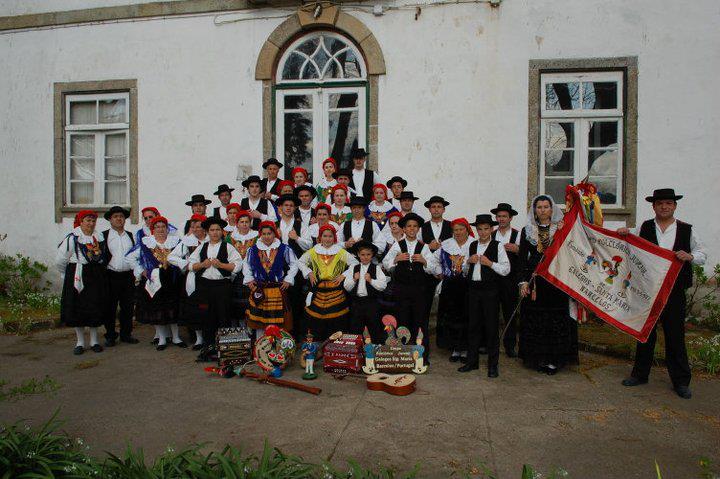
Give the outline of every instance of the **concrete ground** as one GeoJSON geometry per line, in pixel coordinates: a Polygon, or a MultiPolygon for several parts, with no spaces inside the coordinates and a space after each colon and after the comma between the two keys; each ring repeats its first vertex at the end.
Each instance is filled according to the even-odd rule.
{"type": "MultiPolygon", "coordinates": [[[[158,353],[149,343],[152,329],[141,326],[136,332],[140,345],[121,345],[98,354],[71,355],[75,335],[68,329],[41,332],[25,337],[0,336],[0,378],[12,385],[48,375],[62,386],[56,392],[0,402],[0,424],[28,418],[33,424],[47,419],[59,407],[68,433],[85,439],[95,453],[105,451],[122,452],[128,442],[143,447],[149,456],[194,442],[231,443],[253,453],[261,450],[264,439],[281,450],[312,460],[326,460],[341,466],[349,458],[371,467],[382,465],[407,470],[420,463],[420,477],[479,476],[487,469],[500,478],[519,478],[523,463],[545,472],[559,466],[573,478],[653,478],[656,460],[666,478],[699,477],[698,459],[707,457],[717,466],[720,462],[720,379],[694,378],[692,400],[682,400],[673,393],[665,369],[654,368],[650,384],[628,390],[619,384],[630,368],[626,362],[583,353],[580,366],[550,377],[522,368],[518,361],[501,356],[500,379],[488,380],[486,370],[460,375],[444,356],[434,354],[429,374],[417,378],[417,392],[404,398],[367,390],[361,379],[336,380],[325,374],[311,384],[323,389],[320,396],[237,378],[225,379],[204,374],[192,351],[173,348],[158,353]]],[[[301,370],[296,364],[284,378],[300,381],[301,370]]]]}

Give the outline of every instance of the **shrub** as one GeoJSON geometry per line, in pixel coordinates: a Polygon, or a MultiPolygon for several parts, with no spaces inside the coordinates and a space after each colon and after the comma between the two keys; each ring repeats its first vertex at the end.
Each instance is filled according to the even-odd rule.
{"type": "Polygon", "coordinates": [[[717,295],[720,291],[720,263],[714,267],[712,274],[709,277],[702,266],[693,265],[694,279],[694,285],[686,291],[687,299],[686,316],[688,321],[692,323],[704,326],[715,331],[720,331],[720,300],[717,295]]]}
{"type": "Polygon", "coordinates": [[[43,278],[45,274],[48,270],[48,266],[23,255],[19,253],[14,256],[0,254],[0,295],[5,296],[13,300],[24,300],[30,293],[43,293],[47,291],[51,283],[43,278]]]}
{"type": "Polygon", "coordinates": [[[711,338],[697,337],[691,341],[691,346],[688,350],[690,361],[693,367],[699,367],[711,374],[715,374],[720,372],[720,333],[711,338]]]}

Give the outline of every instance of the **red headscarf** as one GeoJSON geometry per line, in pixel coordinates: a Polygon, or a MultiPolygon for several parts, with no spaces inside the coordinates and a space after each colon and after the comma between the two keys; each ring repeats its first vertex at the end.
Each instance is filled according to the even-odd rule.
{"type": "Polygon", "coordinates": [[[240,209],[236,215],[236,217],[238,220],[242,217],[247,217],[251,219],[252,221],[252,215],[250,211],[240,209]]]}
{"type": "Polygon", "coordinates": [[[386,217],[389,222],[389,220],[390,218],[395,217],[402,218],[403,216],[403,214],[399,211],[394,211],[392,212],[387,214],[386,217]]]}
{"type": "Polygon", "coordinates": [[[324,231],[328,231],[328,230],[332,232],[334,237],[334,243],[338,242],[337,241],[337,232],[335,228],[329,223],[326,224],[320,227],[318,233],[318,243],[324,231]]]}
{"type": "Polygon", "coordinates": [[[385,199],[387,200],[388,194],[388,190],[386,186],[386,185],[379,183],[373,186],[372,190],[373,192],[372,199],[375,200],[375,190],[378,189],[382,189],[385,195],[385,199]]]}
{"type": "Polygon", "coordinates": [[[96,212],[92,210],[81,210],[76,214],[74,219],[73,228],[79,227],[81,223],[84,218],[90,216],[97,218],[98,216],[96,212]]]}
{"type": "Polygon", "coordinates": [[[165,217],[161,216],[156,216],[156,217],[152,219],[150,225],[150,230],[152,234],[154,232],[155,226],[158,223],[163,223],[167,226],[169,223],[167,219],[165,217]]]}
{"type": "Polygon", "coordinates": [[[294,180],[295,175],[299,172],[304,174],[305,178],[305,182],[307,182],[309,175],[306,169],[305,169],[301,167],[295,167],[291,172],[291,176],[294,180]]]}
{"type": "Polygon", "coordinates": [[[280,236],[276,226],[274,222],[270,221],[263,221],[259,224],[258,228],[258,232],[260,232],[265,228],[269,228],[273,231],[276,238],[280,238],[280,236]]]}
{"type": "Polygon", "coordinates": [[[318,211],[316,210],[323,209],[325,210],[329,213],[327,214],[332,214],[332,211],[331,206],[325,203],[319,203],[315,208],[316,213],[318,211]]]}
{"type": "MultiPolygon", "coordinates": [[[[193,214],[190,218],[190,222],[200,221],[201,222],[205,221],[208,218],[204,215],[198,214],[193,214]]],[[[154,223],[154,219],[151,223],[152,224],[154,223]]]]}
{"type": "Polygon", "coordinates": [[[227,212],[232,209],[236,209],[239,213],[242,209],[241,206],[237,203],[231,203],[226,206],[226,212],[227,212]]]}
{"type": "Polygon", "coordinates": [[[454,226],[459,224],[463,226],[468,230],[469,236],[470,236],[474,238],[475,236],[469,223],[468,220],[463,217],[459,218],[457,218],[451,221],[451,227],[455,227],[454,226]]]}
{"type": "Polygon", "coordinates": [[[281,191],[284,186],[291,186],[294,190],[295,186],[295,185],[293,181],[289,180],[281,180],[278,186],[278,191],[281,191]]]}
{"type": "Polygon", "coordinates": [[[349,191],[346,185],[342,184],[336,184],[336,185],[332,187],[331,193],[331,197],[334,197],[334,193],[338,190],[342,190],[346,193],[346,197],[349,193],[349,191]]]}
{"type": "Polygon", "coordinates": [[[324,165],[329,162],[332,163],[336,170],[337,170],[337,164],[335,159],[331,157],[329,157],[323,161],[321,166],[324,170],[324,165]]]}
{"type": "Polygon", "coordinates": [[[141,214],[147,211],[149,211],[153,212],[156,216],[160,216],[160,212],[159,211],[156,207],[150,206],[148,207],[146,207],[141,210],[141,214]]]}

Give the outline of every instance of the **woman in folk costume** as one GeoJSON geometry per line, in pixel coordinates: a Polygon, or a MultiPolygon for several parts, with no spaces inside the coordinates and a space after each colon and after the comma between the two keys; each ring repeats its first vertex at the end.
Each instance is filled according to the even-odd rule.
{"type": "Polygon", "coordinates": [[[373,186],[373,198],[366,208],[365,216],[376,223],[381,230],[384,228],[387,222],[387,216],[388,214],[397,210],[390,201],[387,201],[388,190],[384,184],[379,183],[373,186]]]}
{"type": "MultiPolygon", "coordinates": [[[[161,216],[159,211],[156,207],[150,206],[142,209],[141,214],[144,224],[135,234],[135,244],[139,243],[144,236],[150,235],[150,224],[155,217],[161,216]]],[[[173,235],[177,234],[177,228],[171,224],[167,226],[169,230],[169,235],[173,235]]]]}
{"type": "Polygon", "coordinates": [[[314,187],[309,181],[309,175],[306,169],[301,167],[294,167],[291,172],[291,178],[293,182],[293,187],[296,188],[300,186],[305,185],[312,187],[314,187]]]}
{"type": "Polygon", "coordinates": [[[151,234],[145,237],[128,252],[127,259],[132,266],[136,279],[140,281],[136,291],[136,319],[142,323],[154,325],[158,340],[157,351],[165,350],[167,346],[168,325],[172,334],[172,343],[181,348],[188,347],[179,335],[179,326],[178,297],[182,276],[179,268],[171,264],[168,260],[170,254],[180,241],[179,236],[168,236],[168,220],[161,215],[153,219],[150,226],[151,234]]]}
{"type": "Polygon", "coordinates": [[[382,259],[393,244],[405,238],[403,230],[399,225],[399,221],[403,215],[398,211],[394,211],[387,214],[387,221],[386,225],[381,232],[382,236],[386,243],[386,247],[384,252],[380,252],[380,258],[382,259]]]}
{"type": "Polygon", "coordinates": [[[437,275],[442,280],[438,306],[437,321],[437,335],[436,339],[438,347],[451,350],[450,362],[455,362],[467,357],[467,329],[468,323],[466,303],[467,281],[463,268],[466,261],[469,257],[470,236],[475,236],[469,223],[465,218],[458,218],[450,222],[454,236],[443,241],[440,248],[436,250],[434,254],[437,260],[437,275]]]}
{"type": "Polygon", "coordinates": [[[343,286],[345,269],[349,266],[353,266],[359,262],[337,243],[337,232],[333,226],[327,224],[319,228],[320,242],[303,254],[299,261],[299,267],[304,277],[310,281],[312,298],[310,303],[305,308],[309,326],[315,337],[323,340],[336,331],[347,331],[349,316],[349,302],[343,286]]]}
{"type": "Polygon", "coordinates": [[[522,231],[519,250],[518,269],[520,284],[520,295],[524,298],[521,311],[519,342],[520,347],[519,354],[525,365],[550,375],[557,373],[565,364],[574,364],[578,363],[577,323],[569,316],[569,297],[541,277],[534,274],[535,269],[542,259],[545,251],[550,245],[557,230],[562,227],[562,212],[549,195],[539,195],[533,199],[528,216],[527,224],[522,231]]]}
{"type": "MultiPolygon", "coordinates": [[[[244,261],[247,255],[248,249],[256,243],[258,236],[258,232],[251,229],[251,224],[252,218],[250,212],[242,210],[237,213],[237,222],[236,229],[226,237],[226,241],[234,246],[244,261]]],[[[240,270],[235,276],[232,283],[231,305],[230,316],[231,322],[239,324],[244,324],[249,303],[250,289],[244,284],[242,270],[240,270]]]]}
{"type": "Polygon", "coordinates": [[[339,227],[335,222],[331,221],[331,213],[332,209],[330,205],[325,203],[320,203],[315,207],[316,221],[308,227],[308,232],[315,245],[319,242],[319,236],[320,228],[325,225],[328,224],[332,225],[335,229],[337,231],[339,227]]]}
{"type": "Polygon", "coordinates": [[[317,201],[321,203],[331,202],[331,197],[332,188],[337,184],[337,180],[334,177],[337,167],[336,161],[332,158],[328,158],[323,161],[322,166],[323,176],[321,176],[315,187],[317,192],[317,201]]]}
{"type": "Polygon", "coordinates": [[[199,295],[196,288],[196,278],[194,273],[188,271],[188,267],[190,255],[200,246],[207,242],[208,236],[201,223],[206,220],[206,216],[194,213],[189,220],[189,233],[182,237],[180,241],[170,254],[167,261],[178,268],[185,276],[185,281],[181,281],[181,286],[179,296],[179,323],[196,333],[196,341],[192,348],[196,351],[201,349],[203,345],[202,327],[207,311],[206,305],[199,300],[199,295]]]}
{"type": "Polygon", "coordinates": [[[105,303],[108,297],[107,259],[103,237],[94,230],[98,214],[90,210],[82,210],[76,214],[72,230],[59,245],[56,254],[56,265],[63,278],[63,284],[61,300],[61,323],[74,328],[78,340],[72,353],[79,355],[83,353],[85,348],[84,328],[89,326],[91,350],[98,353],[104,350],[99,343],[97,327],[104,323],[105,303]]]}
{"type": "Polygon", "coordinates": [[[248,327],[255,330],[257,339],[263,335],[266,326],[275,325],[289,332],[292,330],[293,319],[287,293],[288,288],[294,284],[294,279],[298,269],[297,259],[291,248],[280,241],[280,235],[274,222],[264,221],[259,226],[259,238],[254,245],[249,248],[243,265],[244,282],[251,290],[247,318],[248,327]]]}
{"type": "Polygon", "coordinates": [[[348,187],[342,184],[338,184],[333,187],[332,192],[331,221],[341,226],[344,222],[349,220],[352,216],[351,210],[349,206],[347,206],[349,196],[348,191],[348,187]]]}
{"type": "Polygon", "coordinates": [[[224,236],[229,236],[236,229],[237,223],[237,217],[238,213],[242,210],[239,203],[229,203],[225,208],[226,214],[226,218],[224,218],[227,224],[223,229],[224,231],[224,236]]]}
{"type": "Polygon", "coordinates": [[[290,180],[282,180],[279,185],[278,189],[279,193],[278,197],[283,195],[290,194],[294,194],[295,186],[294,182],[290,180]]]}

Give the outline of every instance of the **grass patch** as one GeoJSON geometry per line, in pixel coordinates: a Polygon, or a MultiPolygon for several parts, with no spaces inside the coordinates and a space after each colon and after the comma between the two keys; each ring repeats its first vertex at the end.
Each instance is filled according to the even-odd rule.
{"type": "Polygon", "coordinates": [[[0,296],[0,333],[19,334],[25,334],[33,330],[49,328],[59,323],[60,305],[58,296],[41,293],[31,293],[25,297],[22,301],[6,297],[0,296]]]}
{"type": "Polygon", "coordinates": [[[24,382],[19,385],[7,388],[8,384],[7,381],[0,380],[0,401],[15,401],[30,395],[35,395],[39,394],[52,393],[61,387],[60,384],[49,376],[46,376],[40,380],[32,378],[24,382]]]}

